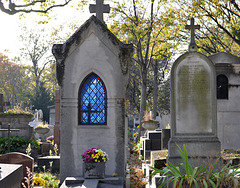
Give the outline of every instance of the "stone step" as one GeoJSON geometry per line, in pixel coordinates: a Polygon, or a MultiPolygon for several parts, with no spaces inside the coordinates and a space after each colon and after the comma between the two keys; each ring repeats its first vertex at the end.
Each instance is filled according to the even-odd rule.
{"type": "Polygon", "coordinates": [[[98,186],[99,180],[97,179],[85,179],[82,187],[91,188],[97,188],[98,186]]]}

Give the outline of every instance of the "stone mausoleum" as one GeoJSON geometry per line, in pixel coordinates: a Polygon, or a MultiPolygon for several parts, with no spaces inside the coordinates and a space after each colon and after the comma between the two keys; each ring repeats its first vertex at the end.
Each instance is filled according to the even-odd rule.
{"type": "Polygon", "coordinates": [[[221,142],[222,149],[229,149],[240,150],[239,138],[240,130],[240,71],[240,58],[231,54],[225,52],[221,52],[216,54],[209,56],[209,59],[211,59],[215,66],[216,71],[217,97],[217,122],[218,136],[221,142]]]}
{"type": "Polygon", "coordinates": [[[63,44],[58,44],[53,46],[53,53],[57,61],[57,76],[58,82],[61,87],[61,97],[60,102],[61,106],[60,135],[60,149],[61,153],[60,170],[61,183],[68,177],[83,177],[82,169],[83,163],[81,156],[85,150],[94,147],[101,149],[108,154],[109,159],[106,163],[106,168],[105,173],[106,177],[110,177],[114,174],[121,181],[124,185],[126,159],[125,158],[127,124],[125,118],[125,94],[128,77],[128,70],[133,50],[132,45],[126,45],[119,41],[108,29],[105,23],[93,15],[63,44]]]}

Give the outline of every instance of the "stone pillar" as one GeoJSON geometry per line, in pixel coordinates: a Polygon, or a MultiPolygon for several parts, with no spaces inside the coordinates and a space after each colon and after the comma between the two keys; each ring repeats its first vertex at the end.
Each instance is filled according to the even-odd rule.
{"type": "Polygon", "coordinates": [[[57,144],[58,149],[58,153],[60,153],[60,88],[57,88],[55,91],[55,119],[54,134],[54,140],[55,144],[57,144]]]}

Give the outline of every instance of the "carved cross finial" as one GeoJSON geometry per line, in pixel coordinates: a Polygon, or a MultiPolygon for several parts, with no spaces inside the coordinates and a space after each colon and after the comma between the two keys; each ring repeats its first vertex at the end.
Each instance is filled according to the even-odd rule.
{"type": "Polygon", "coordinates": [[[96,17],[101,21],[104,23],[103,17],[103,13],[110,13],[110,8],[109,4],[103,4],[104,2],[104,0],[96,0],[96,4],[90,4],[89,7],[90,13],[96,13],[96,17]]]}
{"type": "Polygon", "coordinates": [[[194,25],[194,18],[191,18],[191,23],[190,25],[186,25],[185,28],[185,29],[189,29],[191,32],[191,40],[189,46],[189,51],[192,52],[196,51],[197,50],[197,46],[195,42],[195,29],[200,29],[200,25],[194,25]]]}

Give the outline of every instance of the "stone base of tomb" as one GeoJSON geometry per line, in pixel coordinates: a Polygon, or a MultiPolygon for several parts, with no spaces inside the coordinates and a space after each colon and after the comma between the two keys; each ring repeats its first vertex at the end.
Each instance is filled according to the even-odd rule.
{"type": "Polygon", "coordinates": [[[74,186],[76,188],[121,188],[125,187],[123,178],[119,177],[106,177],[103,179],[85,179],[82,177],[67,177],[60,187],[61,188],[69,188],[74,186]]]}
{"type": "MultiPolygon", "coordinates": [[[[183,151],[183,145],[185,145],[187,151],[189,162],[193,167],[199,166],[201,165],[202,167],[207,165],[209,164],[213,164],[215,163],[217,159],[221,157],[221,144],[218,138],[216,137],[206,137],[188,138],[184,137],[186,138],[171,138],[169,142],[169,153],[167,158],[167,162],[169,161],[176,166],[183,162],[183,161],[179,152],[179,146],[183,151]]],[[[216,168],[220,168],[222,163],[220,160],[216,166],[216,168]]]]}

